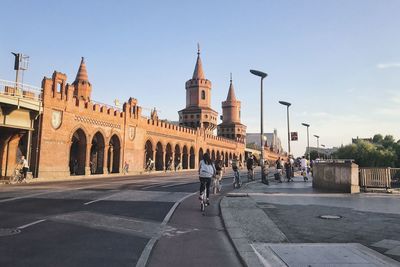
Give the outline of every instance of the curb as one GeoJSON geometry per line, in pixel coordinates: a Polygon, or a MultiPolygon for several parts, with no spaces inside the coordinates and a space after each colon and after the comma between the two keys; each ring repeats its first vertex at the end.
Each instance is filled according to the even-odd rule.
{"type": "Polygon", "coordinates": [[[230,241],[233,245],[236,252],[242,264],[247,267],[263,267],[264,265],[258,260],[258,256],[254,251],[244,234],[241,232],[239,227],[234,220],[233,220],[228,217],[232,217],[231,214],[226,211],[223,207],[224,203],[226,200],[226,196],[221,199],[219,206],[223,224],[226,232],[230,241]]]}

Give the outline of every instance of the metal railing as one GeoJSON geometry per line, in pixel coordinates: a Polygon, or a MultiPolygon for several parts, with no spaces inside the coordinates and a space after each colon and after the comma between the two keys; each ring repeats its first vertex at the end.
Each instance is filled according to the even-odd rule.
{"type": "Polygon", "coordinates": [[[19,98],[30,99],[30,100],[41,101],[42,99],[42,90],[41,88],[26,84],[22,83],[18,83],[11,81],[4,80],[0,79],[0,94],[3,95],[19,98]]]}
{"type": "Polygon", "coordinates": [[[359,176],[360,186],[364,188],[382,188],[389,189],[395,187],[400,187],[400,168],[366,168],[362,167],[364,168],[359,168],[359,176]]]}

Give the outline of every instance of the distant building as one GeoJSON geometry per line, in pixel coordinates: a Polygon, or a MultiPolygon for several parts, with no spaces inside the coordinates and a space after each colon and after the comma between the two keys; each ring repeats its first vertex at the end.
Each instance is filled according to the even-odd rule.
{"type": "MultiPolygon", "coordinates": [[[[280,138],[278,136],[277,131],[275,128],[273,133],[264,133],[264,137],[266,138],[266,144],[264,144],[270,148],[270,150],[271,150],[277,153],[281,153],[284,151],[283,150],[280,138]]],[[[247,133],[246,136],[246,141],[247,147],[252,147],[255,149],[260,149],[260,133],[247,133]]]]}
{"type": "MultiPolygon", "coordinates": [[[[338,147],[326,148],[322,147],[316,148],[318,147],[310,147],[310,151],[319,151],[320,155],[324,154],[325,155],[329,156],[331,155],[339,149],[338,147]]],[[[307,149],[304,154],[304,155],[307,154],[307,149]]]]}

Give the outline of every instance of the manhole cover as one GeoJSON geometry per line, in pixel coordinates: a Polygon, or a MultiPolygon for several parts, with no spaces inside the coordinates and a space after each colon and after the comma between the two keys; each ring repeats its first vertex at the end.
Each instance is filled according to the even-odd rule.
{"type": "Polygon", "coordinates": [[[320,215],[319,218],[323,219],[327,219],[334,220],[340,219],[343,217],[339,215],[320,215]]]}
{"type": "Polygon", "coordinates": [[[5,236],[9,236],[17,234],[21,232],[19,229],[7,228],[0,228],[0,237],[5,236]]]}

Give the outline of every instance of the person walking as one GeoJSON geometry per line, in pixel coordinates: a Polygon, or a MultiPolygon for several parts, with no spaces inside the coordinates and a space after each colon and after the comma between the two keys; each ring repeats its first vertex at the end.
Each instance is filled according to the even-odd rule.
{"type": "Polygon", "coordinates": [[[291,168],[291,178],[294,178],[294,171],[295,163],[292,155],[289,155],[289,161],[291,168]]]}
{"type": "Polygon", "coordinates": [[[275,179],[278,180],[279,183],[282,183],[282,170],[283,166],[281,158],[279,157],[275,163],[276,165],[276,169],[277,171],[275,179]]]}
{"type": "Polygon", "coordinates": [[[254,177],[254,162],[253,155],[250,155],[249,158],[248,158],[246,163],[248,172],[248,176],[249,180],[252,179],[250,180],[255,180],[254,177]]]}
{"type": "Polygon", "coordinates": [[[290,161],[290,159],[289,159],[285,162],[284,167],[285,169],[287,182],[293,181],[292,176],[292,167],[290,161]]]}
{"type": "Polygon", "coordinates": [[[216,170],[214,165],[212,162],[208,153],[204,153],[203,155],[203,159],[200,161],[199,165],[199,169],[198,174],[199,172],[200,188],[200,194],[199,199],[202,200],[201,196],[203,193],[205,189],[206,191],[207,205],[209,205],[209,195],[211,180],[216,173],[216,170]]]}
{"type": "Polygon", "coordinates": [[[307,175],[308,171],[307,160],[304,155],[303,157],[302,155],[301,164],[300,162],[301,166],[301,170],[304,181],[305,183],[308,179],[307,175]]]}
{"type": "Polygon", "coordinates": [[[123,168],[124,174],[128,174],[129,170],[129,163],[128,165],[127,161],[124,162],[124,167],[123,168]]]}

